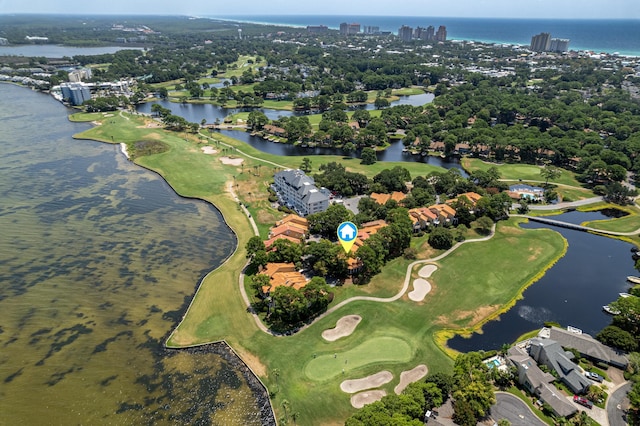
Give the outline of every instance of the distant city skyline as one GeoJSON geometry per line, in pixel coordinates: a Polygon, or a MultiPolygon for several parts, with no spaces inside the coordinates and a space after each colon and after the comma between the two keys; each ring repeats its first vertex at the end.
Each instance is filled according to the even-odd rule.
{"type": "Polygon", "coordinates": [[[456,0],[448,2],[430,2],[422,0],[402,0],[373,2],[369,0],[354,0],[347,2],[340,0],[326,0],[321,3],[292,0],[246,0],[240,3],[226,2],[214,2],[199,0],[183,0],[179,2],[172,0],[112,0],[108,2],[98,2],[46,0],[31,0],[27,2],[0,0],[0,14],[25,13],[55,14],[176,15],[202,16],[261,15],[277,16],[292,15],[420,16],[441,17],[571,19],[640,19],[640,2],[636,0],[530,0],[526,3],[510,0],[456,0]]]}

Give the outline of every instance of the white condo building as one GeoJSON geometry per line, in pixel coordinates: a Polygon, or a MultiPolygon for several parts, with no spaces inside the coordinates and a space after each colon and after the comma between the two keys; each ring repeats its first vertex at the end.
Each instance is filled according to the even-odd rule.
{"type": "Polygon", "coordinates": [[[325,211],[329,206],[330,192],[325,188],[316,188],[314,179],[299,170],[285,170],[277,173],[273,176],[275,181],[273,187],[277,193],[281,203],[286,206],[293,209],[302,216],[325,211]]]}

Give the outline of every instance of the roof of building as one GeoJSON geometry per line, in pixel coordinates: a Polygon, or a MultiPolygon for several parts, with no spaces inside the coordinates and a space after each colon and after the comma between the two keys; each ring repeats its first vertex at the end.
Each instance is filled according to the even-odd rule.
{"type": "Polygon", "coordinates": [[[285,286],[292,287],[298,290],[304,287],[307,282],[306,278],[296,270],[294,263],[268,263],[265,268],[261,273],[269,276],[270,280],[270,286],[262,286],[262,290],[265,294],[280,286],[285,286]]]}
{"type": "Polygon", "coordinates": [[[287,240],[293,243],[300,243],[300,238],[291,237],[291,236],[283,234],[279,234],[272,237],[264,242],[265,248],[268,250],[272,247],[275,242],[275,241],[283,239],[287,240]]]}
{"type": "Polygon", "coordinates": [[[578,333],[560,328],[556,327],[552,327],[548,330],[549,334],[549,338],[556,341],[565,348],[571,348],[575,349],[581,353],[595,359],[603,361],[613,365],[624,367],[628,366],[628,357],[626,353],[615,349],[605,345],[595,339],[591,335],[584,333],[578,333]]]}
{"type": "Polygon", "coordinates": [[[370,193],[370,197],[379,204],[383,205],[390,200],[393,200],[397,202],[400,202],[406,198],[406,193],[395,191],[389,194],[381,193],[370,193]]]}
{"type": "Polygon", "coordinates": [[[572,361],[573,354],[569,352],[565,352],[561,345],[555,340],[536,337],[530,340],[530,352],[539,362],[543,354],[551,365],[549,366],[555,370],[561,380],[567,384],[575,393],[582,393],[591,385],[590,381],[581,373],[578,366],[572,361]]]}
{"type": "Polygon", "coordinates": [[[304,227],[298,226],[294,223],[285,223],[285,224],[272,228],[270,232],[270,236],[272,237],[283,234],[288,236],[300,238],[304,237],[308,229],[304,227]]]}
{"type": "Polygon", "coordinates": [[[551,383],[556,379],[553,375],[544,372],[540,369],[535,361],[521,348],[514,346],[509,349],[508,354],[508,358],[518,369],[519,373],[522,372],[531,386],[539,395],[542,400],[551,406],[551,407],[559,416],[569,416],[577,411],[575,407],[567,401],[563,394],[554,386],[551,383]]]}
{"type": "Polygon", "coordinates": [[[307,219],[295,214],[289,214],[279,221],[277,221],[275,225],[279,226],[286,223],[293,223],[304,227],[308,227],[308,221],[307,219]]]}
{"type": "Polygon", "coordinates": [[[450,206],[446,204],[438,204],[430,206],[429,205],[428,209],[437,214],[440,214],[449,217],[455,217],[456,213],[455,209],[454,209],[450,206]]]}

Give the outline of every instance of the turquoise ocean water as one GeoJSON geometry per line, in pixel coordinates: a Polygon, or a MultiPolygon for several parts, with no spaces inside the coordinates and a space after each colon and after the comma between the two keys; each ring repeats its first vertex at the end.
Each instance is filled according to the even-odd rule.
{"type": "Polygon", "coordinates": [[[458,18],[415,16],[408,17],[392,16],[350,16],[328,15],[234,15],[236,16],[213,17],[245,22],[266,23],[302,27],[309,25],[325,25],[334,29],[339,28],[340,22],[359,23],[363,26],[379,26],[381,31],[390,31],[396,34],[400,26],[408,25],[414,28],[418,26],[426,27],[432,25],[437,29],[439,25],[446,25],[449,39],[472,40],[476,41],[528,45],[532,36],[541,32],[549,32],[553,37],[571,39],[570,50],[591,50],[597,52],[618,53],[622,55],[640,56],[640,19],[620,20],[523,19],[458,18]]]}

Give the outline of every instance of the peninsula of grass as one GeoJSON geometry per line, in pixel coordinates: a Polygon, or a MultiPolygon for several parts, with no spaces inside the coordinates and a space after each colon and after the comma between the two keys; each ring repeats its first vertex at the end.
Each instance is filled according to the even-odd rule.
{"type": "MultiPolygon", "coordinates": [[[[436,342],[436,333],[445,330],[455,332],[472,330],[503,311],[564,252],[565,242],[559,234],[548,229],[528,230],[520,228],[515,219],[498,223],[496,234],[489,240],[464,244],[437,263],[438,269],[431,278],[432,290],[423,302],[413,302],[405,295],[393,302],[352,301],[292,336],[274,336],[260,330],[246,308],[239,291],[239,278],[246,261],[245,244],[253,234],[247,218],[229,192],[234,186],[242,202],[249,204],[253,215],[266,222],[277,219],[279,213],[269,209],[265,191],[274,171],[281,167],[299,167],[300,157],[279,157],[262,153],[242,143],[218,134],[184,135],[148,127],[150,120],[146,117],[125,114],[108,116],[84,115],[75,118],[104,123],[76,136],[80,138],[132,145],[139,141],[160,140],[168,147],[166,152],[133,158],[136,163],[159,173],[182,196],[201,198],[215,204],[237,236],[238,248],[223,264],[204,278],[186,314],[167,341],[168,347],[184,347],[223,340],[227,341],[270,389],[274,409],[279,418],[283,416],[282,401],[287,400],[291,411],[299,413],[298,424],[340,424],[355,411],[349,401],[350,396],[339,389],[343,380],[360,378],[386,369],[393,374],[393,380],[380,388],[390,393],[398,383],[401,372],[425,363],[432,372],[450,370],[453,361],[436,342]],[[322,331],[334,327],[339,318],[353,314],[361,315],[362,320],[352,335],[330,342],[321,338],[322,331]],[[241,166],[224,165],[219,159],[223,156],[242,157],[246,162],[241,166]],[[203,154],[202,146],[211,146],[220,151],[214,155],[203,154]]],[[[348,295],[393,296],[402,288],[410,261],[401,258],[389,263],[368,286],[347,285],[338,290],[348,295]]],[[[338,161],[350,169],[372,176],[383,169],[400,165],[409,169],[412,175],[426,174],[438,168],[420,163],[388,163],[363,166],[355,159],[309,156],[314,170],[327,161],[338,161]]],[[[423,238],[413,241],[422,260],[439,254],[425,247],[423,238]]],[[[193,247],[201,251],[207,247],[193,247]]]]}

